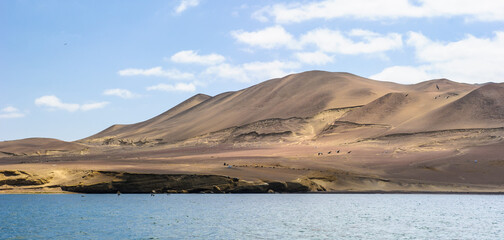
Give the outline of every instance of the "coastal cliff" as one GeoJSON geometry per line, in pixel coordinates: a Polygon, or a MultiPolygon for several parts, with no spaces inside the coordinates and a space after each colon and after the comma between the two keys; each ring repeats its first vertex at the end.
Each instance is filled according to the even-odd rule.
{"type": "Polygon", "coordinates": [[[132,193],[154,193],[158,194],[169,193],[305,193],[309,192],[342,193],[392,193],[399,192],[422,193],[464,193],[469,192],[478,193],[504,193],[504,188],[492,186],[464,184],[446,184],[393,180],[370,176],[361,176],[343,172],[336,173],[332,172],[313,173],[307,176],[290,181],[265,180],[253,181],[243,180],[235,177],[212,175],[184,174],[153,174],[84,170],[59,170],[44,174],[32,174],[24,171],[10,170],[0,171],[0,193],[132,193]]]}

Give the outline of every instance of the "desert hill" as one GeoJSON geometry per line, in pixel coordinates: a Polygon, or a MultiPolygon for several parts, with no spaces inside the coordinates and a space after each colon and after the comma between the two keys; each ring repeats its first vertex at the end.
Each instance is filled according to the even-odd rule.
{"type": "Polygon", "coordinates": [[[121,192],[273,192],[323,191],[342,192],[493,192],[504,193],[502,149],[504,142],[504,84],[464,84],[445,79],[436,79],[410,85],[371,80],[347,73],[310,71],[266,81],[242,90],[210,96],[199,93],[158,116],[139,123],[124,125],[115,125],[87,138],[71,143],[50,139],[29,139],[0,143],[0,192],[63,191],[112,193],[121,192]]]}
{"type": "Polygon", "coordinates": [[[423,114],[416,118],[404,123],[399,129],[403,131],[426,131],[450,129],[485,128],[495,128],[504,126],[504,85],[492,83],[484,85],[472,91],[466,95],[441,107],[423,114]]]}
{"type": "Polygon", "coordinates": [[[0,154],[6,156],[15,156],[38,155],[52,155],[66,153],[78,153],[86,151],[87,147],[83,145],[77,143],[71,142],[67,142],[55,139],[47,138],[29,138],[25,139],[10,141],[6,141],[0,142],[0,154]]]}
{"type": "Polygon", "coordinates": [[[475,87],[475,85],[468,84],[455,82],[448,79],[442,78],[444,79],[436,79],[424,81],[416,84],[409,85],[409,88],[415,91],[427,91],[436,92],[457,91],[464,91],[473,90],[475,87]]]}
{"type": "MultiPolygon", "coordinates": [[[[142,145],[149,143],[174,143],[183,141],[200,144],[211,143],[258,141],[265,141],[269,142],[282,141],[298,142],[321,137],[325,133],[334,133],[334,121],[362,124],[380,124],[379,131],[352,137],[353,139],[374,136],[378,134],[432,130],[436,124],[428,119],[435,121],[429,114],[463,97],[479,86],[455,82],[445,79],[435,79],[411,85],[403,85],[395,83],[371,80],[347,73],[335,73],[319,71],[309,71],[263,82],[240,91],[223,93],[213,97],[200,94],[194,96],[159,116],[140,123],[128,125],[115,125],[97,134],[82,140],[83,143],[96,143],[142,145]],[[299,118],[295,124],[292,118],[299,118]]],[[[481,127],[481,125],[469,123],[465,127],[481,127]]]]}
{"type": "MultiPolygon", "coordinates": [[[[477,88],[477,86],[468,84],[454,82],[447,79],[435,79],[411,85],[406,85],[406,91],[402,92],[392,92],[378,98],[372,102],[354,111],[350,112],[340,119],[347,121],[362,123],[386,124],[394,128],[401,125],[410,120],[423,115],[446,105],[464,96],[464,95],[477,88]]],[[[415,128],[421,132],[422,128],[428,129],[432,123],[427,121],[422,125],[415,128]]]]}
{"type": "MultiPolygon", "coordinates": [[[[136,124],[124,125],[114,125],[86,139],[108,138],[110,136],[122,136],[127,135],[131,136],[137,133],[142,134],[147,134],[157,128],[157,126],[162,125],[170,119],[178,114],[188,110],[197,105],[211,98],[210,96],[203,94],[197,94],[163,113],[155,117],[145,121],[136,124]]],[[[144,137],[136,137],[140,139],[144,137]]]]}
{"type": "MultiPolygon", "coordinates": [[[[148,139],[152,140],[157,139],[162,142],[172,143],[227,128],[245,125],[262,120],[276,118],[285,119],[293,117],[311,117],[325,110],[364,105],[387,93],[404,90],[405,86],[398,84],[371,80],[347,73],[334,73],[318,71],[312,71],[287,76],[283,78],[269,80],[240,91],[223,93],[209,99],[198,97],[206,101],[194,100],[198,95],[187,100],[196,103],[184,111],[178,111],[174,115],[172,109],[150,120],[141,123],[118,127],[113,127],[91,137],[84,139],[84,142],[101,141],[105,139],[128,139],[133,142],[148,139]]],[[[183,108],[187,105],[185,102],[173,108],[176,109],[183,108]]]]}

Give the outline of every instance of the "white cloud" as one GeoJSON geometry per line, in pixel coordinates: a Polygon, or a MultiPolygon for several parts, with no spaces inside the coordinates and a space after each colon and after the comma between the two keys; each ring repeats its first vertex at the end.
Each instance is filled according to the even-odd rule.
{"type": "Polygon", "coordinates": [[[229,64],[225,63],[226,64],[221,64],[216,66],[212,66],[206,69],[204,73],[204,74],[213,75],[217,76],[217,77],[226,79],[230,79],[242,82],[249,82],[250,80],[243,68],[240,66],[233,66],[229,64]]]}
{"type": "Polygon", "coordinates": [[[37,106],[48,107],[51,109],[56,110],[56,109],[61,110],[65,110],[70,112],[74,112],[78,110],[85,111],[91,110],[94,109],[102,108],[109,104],[108,102],[102,102],[86,104],[82,104],[65,103],[60,100],[60,99],[53,95],[48,95],[35,99],[35,103],[37,106]]]}
{"type": "Polygon", "coordinates": [[[281,26],[273,26],[258,31],[248,32],[241,30],[231,32],[231,34],[237,41],[253,46],[269,49],[280,47],[297,48],[297,43],[293,36],[289,33],[281,26]]]}
{"type": "Polygon", "coordinates": [[[196,89],[195,85],[192,83],[178,83],[173,85],[169,84],[160,84],[148,87],[147,88],[148,91],[156,90],[163,91],[171,92],[173,91],[190,92],[194,92],[196,89]]]}
{"type": "Polygon", "coordinates": [[[314,45],[321,51],[333,53],[348,54],[367,54],[378,53],[401,48],[402,46],[402,36],[397,33],[391,33],[384,35],[368,31],[357,29],[352,31],[347,35],[362,38],[358,41],[355,41],[339,31],[332,30],[324,28],[320,28],[308,32],[301,36],[301,45],[314,45]]]}
{"type": "Polygon", "coordinates": [[[94,103],[84,104],[80,105],[80,110],[85,111],[97,109],[103,108],[110,103],[106,102],[96,102],[98,103],[94,103]]]}
{"type": "Polygon", "coordinates": [[[53,95],[49,95],[47,96],[43,96],[35,100],[35,104],[38,106],[44,106],[49,107],[55,109],[60,109],[72,112],[79,110],[80,106],[79,104],[75,104],[63,103],[60,99],[53,95]]]}
{"type": "Polygon", "coordinates": [[[350,1],[344,0],[326,0],[324,1],[302,3],[291,3],[287,4],[283,3],[267,6],[253,13],[252,17],[260,21],[267,21],[271,19],[278,23],[296,23],[316,19],[323,19],[348,18],[374,20],[381,19],[415,18],[450,17],[461,16],[470,21],[504,21],[504,1],[486,0],[445,0],[441,1],[437,0],[422,0],[418,1],[400,0],[354,0],[350,1]]]}
{"type": "Polygon", "coordinates": [[[470,83],[497,82],[503,82],[504,70],[502,66],[504,62],[504,32],[495,32],[493,38],[479,38],[468,34],[464,39],[453,42],[443,42],[433,41],[420,33],[410,32],[407,44],[415,48],[415,55],[420,64],[419,66],[396,66],[388,68],[377,74],[372,76],[376,78],[385,77],[392,78],[395,73],[398,77],[409,71],[423,77],[427,76],[430,78],[448,78],[456,81],[470,83]]]}
{"type": "Polygon", "coordinates": [[[368,30],[360,29],[353,29],[347,34],[350,36],[362,37],[367,38],[371,38],[380,36],[380,34],[368,30]]]}
{"type": "Polygon", "coordinates": [[[434,78],[428,74],[425,70],[419,67],[403,66],[392,66],[394,67],[389,67],[385,69],[381,72],[373,75],[368,78],[378,80],[385,81],[389,81],[406,84],[412,84],[432,79],[434,78]]]}
{"type": "Polygon", "coordinates": [[[299,63],[291,62],[273,61],[268,62],[256,62],[246,63],[242,65],[243,69],[248,73],[251,78],[263,81],[268,79],[282,77],[292,72],[287,70],[295,69],[300,67],[299,63]]]}
{"type": "Polygon", "coordinates": [[[179,5],[175,8],[175,12],[178,14],[182,13],[183,12],[189,8],[191,7],[195,7],[199,5],[199,0],[181,0],[179,5]]]}
{"type": "Polygon", "coordinates": [[[179,70],[175,69],[169,69],[165,70],[161,68],[163,67],[158,66],[153,68],[147,69],[141,69],[131,68],[118,71],[119,76],[149,76],[164,77],[172,79],[190,79],[194,78],[194,74],[181,72],[179,70]]]}
{"type": "Polygon", "coordinates": [[[269,61],[271,62],[252,62],[239,65],[235,66],[228,64],[221,64],[216,66],[212,66],[206,69],[204,74],[213,75],[219,78],[228,79],[234,80],[242,82],[254,82],[268,80],[268,79],[282,77],[290,73],[292,70],[300,67],[300,64],[295,62],[269,61]]]}
{"type": "Polygon", "coordinates": [[[312,45],[316,47],[319,52],[324,52],[346,54],[374,54],[396,49],[400,49],[403,46],[401,34],[395,33],[382,34],[360,29],[354,29],[347,33],[343,33],[339,31],[325,28],[320,28],[312,30],[302,35],[297,39],[280,26],[276,26],[253,32],[235,31],[231,33],[238,41],[256,47],[268,49],[283,47],[290,49],[302,49],[312,45]]]}
{"type": "Polygon", "coordinates": [[[445,0],[441,1],[437,0],[423,0],[423,4],[422,7],[424,15],[429,17],[444,16],[464,16],[469,21],[504,21],[504,1],[486,0],[445,0]]]}
{"type": "Polygon", "coordinates": [[[204,65],[212,65],[221,63],[225,61],[225,57],[221,55],[213,53],[208,55],[198,55],[198,53],[192,50],[187,50],[185,51],[180,51],[170,57],[171,61],[178,63],[194,63],[204,65]]]}
{"type": "Polygon", "coordinates": [[[4,108],[0,111],[8,113],[16,112],[20,111],[16,108],[11,106],[9,106],[4,108]]]}
{"type": "Polygon", "coordinates": [[[117,96],[125,99],[129,99],[134,98],[140,96],[137,94],[133,93],[130,91],[126,89],[120,89],[116,88],[118,89],[108,89],[103,92],[104,95],[115,96],[117,96]]]}
{"type": "Polygon", "coordinates": [[[25,116],[25,114],[21,113],[17,108],[10,106],[9,106],[0,110],[0,119],[16,118],[20,118],[25,116]]]}
{"type": "Polygon", "coordinates": [[[334,58],[331,56],[325,54],[325,53],[319,51],[317,52],[299,52],[294,54],[297,60],[303,63],[311,65],[322,65],[333,62],[334,58]]]}

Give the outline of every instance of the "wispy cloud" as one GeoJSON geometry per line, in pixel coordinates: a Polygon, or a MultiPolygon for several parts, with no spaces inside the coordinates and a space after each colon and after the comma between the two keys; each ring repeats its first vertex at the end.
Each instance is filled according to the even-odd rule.
{"type": "Polygon", "coordinates": [[[25,114],[21,113],[17,108],[10,106],[9,106],[0,110],[0,119],[16,118],[20,118],[25,116],[25,114]]]}
{"type": "Polygon", "coordinates": [[[109,102],[95,102],[97,103],[81,104],[80,106],[80,110],[85,111],[91,110],[104,108],[105,106],[109,104],[109,102]]]}
{"type": "Polygon", "coordinates": [[[175,9],[175,11],[178,15],[179,14],[183,12],[189,8],[198,6],[200,2],[199,0],[181,0],[179,4],[175,9]]]}
{"type": "Polygon", "coordinates": [[[386,81],[391,81],[399,83],[408,84],[412,84],[428,80],[435,78],[427,73],[423,67],[401,66],[393,66],[384,69],[379,73],[370,76],[369,78],[372,79],[386,81]]]}
{"type": "Polygon", "coordinates": [[[232,31],[231,35],[239,42],[247,44],[251,46],[259,47],[269,49],[281,47],[294,48],[299,48],[298,44],[293,35],[289,33],[281,26],[273,26],[261,30],[248,32],[242,30],[232,31]]]}
{"type": "Polygon", "coordinates": [[[168,84],[162,84],[164,83],[156,85],[147,87],[147,90],[150,91],[156,90],[158,91],[175,92],[173,91],[186,92],[194,92],[196,89],[195,84],[191,83],[186,83],[168,84]]]}
{"type": "Polygon", "coordinates": [[[401,34],[395,33],[391,33],[384,35],[359,29],[353,30],[346,34],[336,30],[332,30],[324,28],[321,28],[310,31],[303,35],[302,35],[300,40],[302,45],[314,45],[321,51],[333,53],[348,54],[350,55],[355,54],[367,54],[380,53],[396,49],[400,49],[403,46],[401,34]],[[358,40],[354,40],[349,37],[358,37],[358,40]]]}
{"type": "Polygon", "coordinates": [[[303,63],[311,65],[322,65],[333,62],[334,58],[320,51],[316,51],[318,52],[299,52],[294,54],[297,60],[303,63]]]}
{"type": "Polygon", "coordinates": [[[80,106],[81,105],[77,104],[63,103],[60,99],[53,95],[49,95],[47,96],[43,96],[35,100],[35,104],[38,106],[42,106],[49,107],[55,109],[60,109],[72,112],[79,110],[80,106]]]}
{"type": "Polygon", "coordinates": [[[35,103],[37,106],[46,107],[52,110],[63,110],[71,112],[74,112],[79,110],[81,111],[85,111],[102,108],[103,108],[110,103],[106,102],[100,102],[84,104],[66,103],[62,102],[59,98],[53,95],[48,95],[35,99],[35,103]]]}
{"type": "Polygon", "coordinates": [[[141,96],[130,91],[126,89],[121,89],[117,88],[115,89],[108,89],[103,92],[103,95],[113,96],[117,96],[125,99],[129,99],[141,96]]]}
{"type": "Polygon", "coordinates": [[[504,21],[504,2],[492,0],[467,1],[451,0],[424,0],[420,1],[400,0],[355,0],[351,1],[343,0],[324,0],[326,1],[308,2],[282,3],[267,6],[253,13],[252,17],[263,22],[271,20],[277,23],[297,23],[315,19],[323,19],[348,18],[372,20],[383,19],[414,18],[450,17],[459,16],[465,17],[469,21],[504,21]]]}
{"type": "Polygon", "coordinates": [[[501,67],[504,61],[504,31],[495,32],[494,38],[479,38],[468,34],[464,39],[453,42],[440,42],[432,40],[420,33],[416,32],[410,32],[407,44],[415,48],[415,55],[420,64],[417,66],[393,66],[385,69],[381,72],[370,77],[371,78],[396,81],[400,80],[405,81],[406,77],[415,75],[430,78],[437,78],[446,77],[457,81],[469,83],[486,82],[501,82],[504,75],[504,68],[501,67]]]}
{"type": "Polygon", "coordinates": [[[292,70],[300,67],[300,64],[296,62],[271,61],[267,62],[253,62],[236,65],[227,64],[227,63],[209,67],[205,70],[204,74],[208,75],[212,75],[222,79],[229,79],[242,82],[254,82],[261,81],[273,78],[282,77],[292,72],[292,70]]]}
{"type": "Polygon", "coordinates": [[[195,77],[192,73],[188,73],[182,72],[176,69],[168,69],[166,70],[159,66],[154,68],[146,69],[130,68],[118,71],[119,76],[149,76],[164,77],[172,79],[191,79],[195,77]]]}
{"type": "Polygon", "coordinates": [[[314,29],[303,34],[297,38],[290,34],[282,26],[275,26],[266,28],[261,30],[248,32],[241,30],[231,32],[231,35],[239,42],[252,46],[266,49],[283,48],[299,50],[315,46],[318,52],[323,52],[345,54],[353,55],[358,54],[374,54],[402,48],[403,44],[401,34],[395,33],[382,34],[360,29],[354,29],[349,32],[343,32],[326,28],[320,28],[314,29]]]}
{"type": "Polygon", "coordinates": [[[192,63],[204,65],[212,65],[221,63],[225,61],[226,60],[224,56],[217,54],[214,53],[206,55],[200,55],[196,52],[192,50],[185,50],[187,51],[182,51],[178,52],[171,56],[170,60],[177,63],[192,63]]]}

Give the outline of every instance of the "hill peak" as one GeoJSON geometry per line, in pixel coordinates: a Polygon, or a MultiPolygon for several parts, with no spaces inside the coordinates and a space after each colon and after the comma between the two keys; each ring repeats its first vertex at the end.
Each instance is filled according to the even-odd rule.
{"type": "Polygon", "coordinates": [[[461,83],[456,82],[445,78],[440,78],[442,79],[434,79],[422,82],[416,84],[408,85],[411,87],[415,90],[420,91],[438,91],[442,92],[447,91],[456,91],[463,90],[461,91],[469,90],[477,88],[477,86],[471,84],[461,83]]]}

